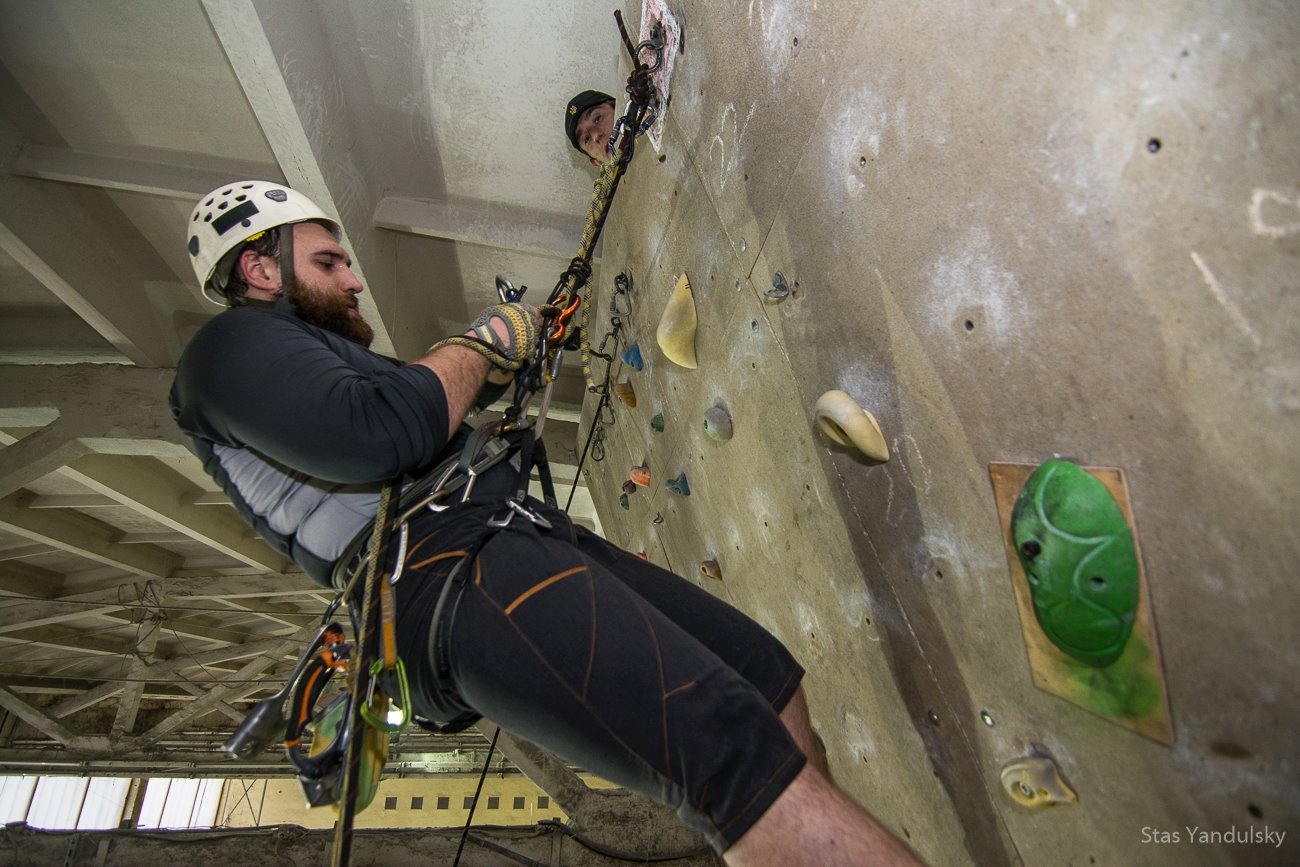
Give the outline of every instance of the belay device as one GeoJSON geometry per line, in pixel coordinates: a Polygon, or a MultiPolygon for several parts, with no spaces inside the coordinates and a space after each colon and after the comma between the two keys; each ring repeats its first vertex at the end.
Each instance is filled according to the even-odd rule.
{"type": "MultiPolygon", "coordinates": [[[[396,654],[393,585],[401,575],[408,521],[424,509],[439,511],[450,506],[449,495],[457,491],[467,500],[477,475],[519,451],[521,468],[517,490],[489,525],[502,528],[518,515],[547,527],[549,523],[525,503],[532,467],[536,465],[548,504],[556,504],[539,438],[564,349],[580,349],[586,383],[592,389],[591,348],[586,338],[592,255],[620,179],[633,155],[635,139],[654,122],[657,96],[652,73],[660,68],[664,52],[663,29],[656,21],[649,40],[633,45],[618,11],[614,12],[618,29],[634,66],[627,87],[629,105],[610,136],[611,160],[605,164],[597,181],[579,250],[543,306],[535,359],[516,373],[513,400],[501,419],[479,427],[463,450],[399,495],[396,483],[386,483],[360,564],[348,575],[336,570],[335,586],[346,583],[324,613],[319,631],[279,691],[255,705],[223,749],[235,759],[252,758],[281,737],[310,807],[334,805],[339,809],[332,864],[349,864],[353,817],[373,800],[386,758],[389,735],[409,722],[411,711],[404,667],[396,654]],[[347,672],[348,686],[319,710],[316,706],[335,672],[347,672]],[[334,616],[343,600],[348,599],[357,640],[350,644],[334,616]],[[399,538],[392,575],[382,572],[392,536],[399,538]],[[535,421],[526,417],[527,407],[538,390],[545,393],[535,421]],[[390,699],[404,713],[400,723],[387,722],[390,699]],[[360,612],[352,602],[360,581],[363,596],[360,612]],[[380,652],[373,662],[365,660],[373,645],[380,652]],[[313,733],[306,753],[301,747],[306,732],[313,733]]],[[[502,303],[518,302],[524,293],[498,277],[497,290],[502,303]]],[[[338,562],[351,563],[365,540],[358,538],[338,562]]]]}

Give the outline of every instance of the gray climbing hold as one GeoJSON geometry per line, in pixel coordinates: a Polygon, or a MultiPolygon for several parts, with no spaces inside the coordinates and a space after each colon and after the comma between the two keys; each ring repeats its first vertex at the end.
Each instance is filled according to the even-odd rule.
{"type": "Polygon", "coordinates": [[[720,442],[724,442],[732,438],[733,430],[731,417],[725,409],[719,406],[714,406],[704,413],[704,428],[707,434],[713,439],[720,442]]]}
{"type": "Polygon", "coordinates": [[[681,472],[677,478],[668,480],[665,484],[666,489],[683,496],[690,496],[690,490],[685,473],[681,472]]]}

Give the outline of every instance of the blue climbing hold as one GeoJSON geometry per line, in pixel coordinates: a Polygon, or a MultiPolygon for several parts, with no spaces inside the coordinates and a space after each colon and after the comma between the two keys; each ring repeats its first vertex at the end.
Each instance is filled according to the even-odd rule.
{"type": "Polygon", "coordinates": [[[681,472],[677,478],[668,480],[665,484],[666,489],[683,496],[690,496],[690,490],[685,473],[681,472]]]}
{"type": "Polygon", "coordinates": [[[620,357],[623,362],[638,371],[643,369],[644,364],[641,352],[638,344],[633,343],[624,350],[620,357]]]}

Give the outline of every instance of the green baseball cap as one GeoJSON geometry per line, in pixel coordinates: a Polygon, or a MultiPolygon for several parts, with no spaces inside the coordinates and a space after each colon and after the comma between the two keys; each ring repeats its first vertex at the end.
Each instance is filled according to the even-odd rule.
{"type": "Polygon", "coordinates": [[[613,104],[616,98],[604,92],[593,90],[586,90],[573,97],[568,103],[565,113],[565,128],[566,134],[575,149],[581,153],[585,153],[580,146],[577,137],[577,125],[580,118],[587,109],[605,103],[613,104]]]}

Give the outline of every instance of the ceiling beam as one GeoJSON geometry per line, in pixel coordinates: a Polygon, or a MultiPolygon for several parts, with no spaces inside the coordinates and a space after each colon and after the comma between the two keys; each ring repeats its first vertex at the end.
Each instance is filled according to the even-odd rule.
{"type": "Polygon", "coordinates": [[[133,730],[146,684],[143,674],[158,643],[160,619],[159,615],[151,615],[142,622],[139,636],[134,649],[130,668],[123,684],[115,717],[110,730],[110,739],[116,740],[133,730]]]}
{"type": "Polygon", "coordinates": [[[16,645],[16,649],[45,648],[58,651],[68,651],[71,657],[84,657],[119,658],[129,652],[130,644],[124,640],[103,639],[87,635],[84,631],[55,625],[48,626],[0,634],[0,643],[16,645]]]}
{"type": "MultiPolygon", "coordinates": [[[[220,701],[215,704],[214,709],[220,712],[237,724],[242,724],[245,720],[247,713],[234,707],[226,701],[220,701]]],[[[193,697],[201,698],[207,695],[207,690],[197,684],[182,682],[177,685],[193,697]]]]}
{"type": "Polygon", "coordinates": [[[293,567],[291,561],[275,552],[232,511],[210,509],[187,504],[184,500],[190,493],[181,489],[182,480],[170,471],[153,461],[118,456],[88,455],[74,460],[60,470],[61,474],[165,526],[243,563],[271,573],[282,573],[293,567]]]}
{"type": "Polygon", "coordinates": [[[82,736],[68,728],[44,711],[31,705],[7,688],[0,685],[0,706],[11,712],[43,734],[70,749],[97,751],[105,748],[107,744],[104,738],[82,736]]]}
{"type": "MultiPolygon", "coordinates": [[[[375,226],[389,230],[468,243],[503,250],[547,256],[567,262],[576,254],[585,226],[584,219],[573,215],[531,211],[478,201],[450,202],[387,196],[378,202],[372,218],[375,226]]],[[[593,258],[593,266],[599,262],[593,258]]]]}
{"type": "MultiPolygon", "coordinates": [[[[175,680],[183,671],[274,651],[282,646],[284,638],[268,638],[239,644],[234,644],[211,650],[152,663],[139,674],[140,678],[156,683],[175,680]]],[[[124,686],[120,681],[108,681],[69,698],[49,709],[49,713],[56,718],[62,718],[118,694],[124,686]]]]}
{"type": "Polygon", "coordinates": [[[121,545],[116,542],[117,532],[76,513],[68,514],[46,510],[32,510],[25,507],[32,495],[23,491],[0,498],[0,528],[33,541],[50,545],[63,551],[147,577],[162,578],[171,572],[179,559],[174,555],[152,545],[121,545]]]}
{"type": "Polygon", "coordinates": [[[58,594],[64,579],[62,573],[25,563],[14,562],[15,557],[26,556],[20,552],[48,553],[57,549],[47,545],[32,545],[6,551],[0,561],[0,591],[8,595],[44,599],[53,598],[58,594]]]}
{"type": "Polygon", "coordinates": [[[263,688],[259,685],[249,685],[243,682],[280,663],[284,654],[298,649],[316,633],[315,627],[304,627],[281,641],[267,654],[256,657],[230,676],[231,684],[214,686],[202,697],[196,699],[183,709],[170,715],[137,738],[128,739],[134,748],[141,748],[155,742],[194,719],[212,710],[217,703],[231,697],[236,697],[263,688]]]}
{"type": "Polygon", "coordinates": [[[0,494],[11,494],[26,485],[60,469],[71,461],[90,452],[89,447],[81,441],[79,429],[75,424],[61,418],[46,426],[19,439],[8,433],[0,430],[0,442],[4,447],[0,452],[0,494]]]}
{"type": "Polygon", "coordinates": [[[132,363],[144,367],[163,367],[175,363],[176,351],[155,314],[145,288],[148,276],[142,269],[157,265],[157,257],[142,262],[139,248],[145,243],[136,235],[129,235],[120,211],[101,194],[63,185],[45,184],[25,178],[0,174],[0,248],[48,291],[85,321],[103,340],[132,363]],[[77,250],[78,256],[69,257],[68,250],[77,250]]]}
{"type": "Polygon", "coordinates": [[[296,629],[312,623],[319,623],[319,615],[299,611],[293,608],[264,600],[258,600],[251,604],[240,600],[218,597],[212,601],[230,608],[235,611],[244,612],[296,629]]]}
{"type": "Polygon", "coordinates": [[[204,157],[202,165],[172,161],[144,160],[81,152],[66,148],[51,147],[25,142],[19,148],[7,169],[14,174],[42,180],[76,184],[110,190],[147,194],[183,200],[192,203],[221,185],[249,178],[276,180],[281,176],[277,166],[243,161],[219,161],[204,157]]]}

